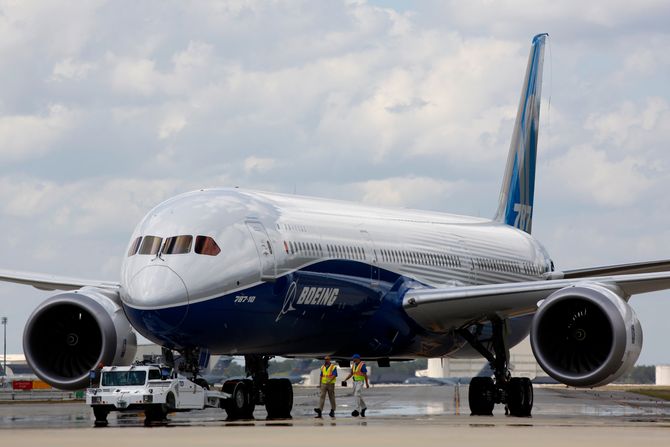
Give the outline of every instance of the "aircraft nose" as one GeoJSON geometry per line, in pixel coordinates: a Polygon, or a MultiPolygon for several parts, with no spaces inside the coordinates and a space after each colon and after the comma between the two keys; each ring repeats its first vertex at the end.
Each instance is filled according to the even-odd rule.
{"type": "Polygon", "coordinates": [[[134,307],[146,309],[171,307],[188,305],[188,291],[186,285],[180,276],[173,270],[169,267],[164,265],[150,265],[142,268],[132,279],[128,288],[128,304],[134,307]]]}

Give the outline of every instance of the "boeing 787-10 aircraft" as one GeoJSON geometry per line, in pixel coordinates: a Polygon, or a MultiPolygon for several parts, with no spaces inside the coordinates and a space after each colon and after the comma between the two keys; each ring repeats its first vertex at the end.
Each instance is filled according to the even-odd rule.
{"type": "Polygon", "coordinates": [[[208,189],[185,193],[163,202],[150,211],[134,229],[118,282],[90,281],[0,270],[0,279],[60,291],[44,301],[31,315],[25,328],[23,343],[26,358],[38,376],[57,388],[75,389],[87,386],[89,370],[99,364],[120,365],[131,363],[136,347],[135,331],[180,356],[182,368],[195,374],[210,354],[244,355],[248,379],[226,382],[223,387],[234,395],[230,418],[251,418],[255,405],[265,405],[271,418],[290,417],[293,399],[290,381],[268,378],[268,360],[274,356],[301,357],[330,356],[343,362],[355,353],[384,367],[391,361],[425,357],[486,357],[495,377],[473,377],[468,391],[472,414],[491,414],[496,403],[506,404],[512,416],[529,416],[534,402],[531,381],[510,376],[509,349],[530,334],[533,352],[542,368],[558,382],[579,387],[592,387],[612,382],[636,362],[642,346],[642,329],[628,301],[632,295],[670,288],[670,260],[558,272],[545,248],[531,235],[543,58],[546,33],[533,38],[497,211],[493,220],[431,212],[363,206],[355,203],[237,189],[208,189]]]}

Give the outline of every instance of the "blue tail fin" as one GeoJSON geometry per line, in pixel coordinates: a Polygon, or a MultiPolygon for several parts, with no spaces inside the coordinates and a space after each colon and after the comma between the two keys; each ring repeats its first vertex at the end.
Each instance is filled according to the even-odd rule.
{"type": "Polygon", "coordinates": [[[535,179],[537,144],[538,137],[544,51],[545,42],[548,34],[538,34],[533,38],[526,72],[511,142],[499,200],[499,207],[495,216],[495,220],[531,233],[535,179]]]}

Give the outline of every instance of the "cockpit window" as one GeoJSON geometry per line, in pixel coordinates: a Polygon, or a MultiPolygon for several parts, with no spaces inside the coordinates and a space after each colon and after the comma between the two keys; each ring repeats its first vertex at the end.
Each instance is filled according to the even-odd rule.
{"type": "Polygon", "coordinates": [[[189,235],[182,235],[168,238],[165,241],[162,252],[164,254],[184,254],[190,252],[193,239],[193,237],[189,235]]]}
{"type": "Polygon", "coordinates": [[[130,247],[129,248],[127,256],[132,256],[136,254],[139,248],[142,239],[141,237],[137,237],[132,243],[130,247]]]}
{"type": "Polygon", "coordinates": [[[154,236],[146,236],[142,241],[139,250],[139,255],[156,255],[160,247],[162,240],[162,238],[154,236]]]}
{"type": "Polygon", "coordinates": [[[205,236],[197,236],[195,244],[195,252],[198,254],[213,256],[215,256],[219,254],[221,250],[213,238],[205,236]]]}

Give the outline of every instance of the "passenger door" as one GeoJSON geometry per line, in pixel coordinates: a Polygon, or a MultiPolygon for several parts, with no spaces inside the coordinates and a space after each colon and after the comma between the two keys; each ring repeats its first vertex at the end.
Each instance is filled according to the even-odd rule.
{"type": "Polygon", "coordinates": [[[366,254],[366,259],[370,262],[371,268],[371,287],[375,287],[379,286],[380,271],[378,265],[378,259],[374,242],[371,237],[369,233],[365,230],[360,231],[364,243],[366,254]]]}
{"type": "Polygon", "coordinates": [[[258,253],[260,262],[260,275],[262,281],[274,281],[276,278],[276,262],[273,248],[266,230],[262,223],[257,221],[247,220],[246,224],[255,243],[256,249],[258,253]]]}
{"type": "Polygon", "coordinates": [[[468,273],[470,284],[477,284],[477,273],[475,267],[474,261],[472,257],[471,253],[465,239],[458,237],[458,246],[460,249],[460,257],[462,264],[462,268],[468,273]]]}

